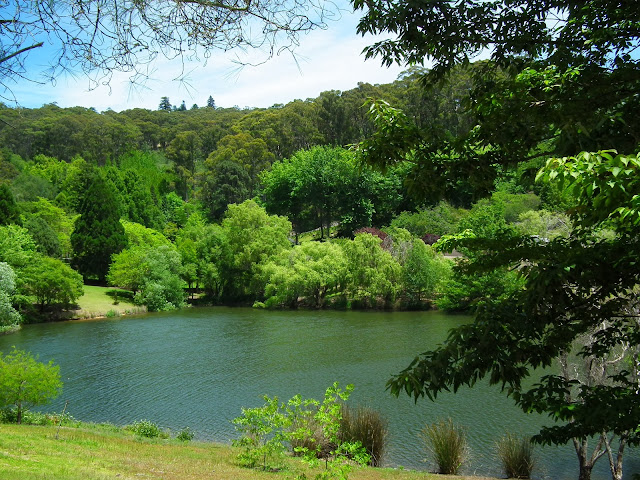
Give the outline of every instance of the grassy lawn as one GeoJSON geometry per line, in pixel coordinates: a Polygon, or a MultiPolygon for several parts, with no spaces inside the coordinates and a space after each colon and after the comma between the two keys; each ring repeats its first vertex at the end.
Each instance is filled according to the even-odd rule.
{"type": "MultiPolygon", "coordinates": [[[[110,427],[83,424],[80,428],[62,427],[57,438],[57,428],[52,426],[35,426],[4,424],[0,426],[0,479],[43,480],[76,480],[135,479],[194,480],[199,479],[230,480],[259,480],[264,479],[279,480],[294,479],[303,472],[309,480],[315,477],[315,473],[297,459],[288,459],[287,467],[278,472],[266,472],[238,467],[235,460],[237,451],[226,445],[194,442],[182,443],[177,440],[155,440],[142,439],[122,430],[110,427]]],[[[349,476],[349,480],[444,480],[448,478],[466,479],[464,477],[450,477],[406,470],[377,468],[357,468],[349,476]]]]}
{"type": "Polygon", "coordinates": [[[146,311],[144,308],[133,304],[131,300],[131,292],[125,290],[109,287],[104,287],[84,285],[84,294],[77,302],[80,308],[74,315],[75,318],[90,318],[108,316],[116,316],[134,313],[140,313],[146,311]]]}

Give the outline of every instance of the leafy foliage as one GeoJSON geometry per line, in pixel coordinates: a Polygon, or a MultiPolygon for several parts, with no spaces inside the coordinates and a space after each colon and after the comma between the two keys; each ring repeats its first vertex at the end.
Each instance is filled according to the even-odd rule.
{"type": "Polygon", "coordinates": [[[269,398],[264,396],[265,404],[261,407],[242,409],[242,416],[235,418],[233,422],[237,430],[243,434],[240,439],[233,442],[234,445],[243,449],[238,458],[241,465],[249,468],[253,468],[259,465],[265,470],[270,467],[275,468],[280,466],[279,462],[286,449],[285,443],[292,420],[287,414],[284,406],[279,403],[278,397],[269,398]]]}
{"type": "Polygon", "coordinates": [[[29,264],[36,252],[36,246],[28,230],[17,225],[8,225],[6,226],[0,226],[0,261],[4,262],[15,268],[22,268],[29,264]]]}
{"type": "Polygon", "coordinates": [[[291,306],[295,307],[300,304],[318,308],[323,307],[328,296],[342,292],[346,281],[347,271],[346,259],[343,250],[335,243],[306,242],[295,246],[290,250],[284,250],[269,262],[263,265],[261,274],[265,280],[265,294],[267,306],[291,306]]]}
{"type": "Polygon", "coordinates": [[[62,383],[60,379],[59,367],[50,362],[46,364],[38,362],[30,353],[15,349],[3,356],[0,352],[0,406],[5,407],[16,407],[16,423],[21,424],[24,410],[33,406],[45,404],[59,395],[62,388],[62,383]]]}
{"type": "Polygon", "coordinates": [[[352,242],[344,243],[344,249],[349,265],[349,269],[346,290],[351,298],[365,306],[376,306],[379,299],[387,306],[394,301],[401,285],[401,277],[402,271],[400,265],[391,254],[380,247],[381,241],[378,237],[368,234],[358,234],[352,242]]]}
{"type": "Polygon", "coordinates": [[[0,184],[0,225],[7,225],[16,222],[19,218],[19,211],[14,197],[9,187],[5,184],[0,184]]]}
{"type": "Polygon", "coordinates": [[[417,398],[423,395],[433,398],[441,391],[472,384],[486,376],[491,383],[500,383],[524,411],[546,412],[557,423],[543,429],[534,439],[544,443],[564,443],[574,438],[582,438],[607,432],[626,436],[632,444],[637,442],[638,376],[615,372],[603,382],[581,385],[576,395],[568,396],[575,384],[573,379],[553,374],[543,376],[538,383],[528,386],[524,381],[535,368],[547,367],[564,352],[571,352],[574,340],[588,333],[592,340],[578,349],[577,354],[605,359],[622,345],[638,346],[637,314],[632,310],[636,304],[638,238],[633,199],[638,195],[636,177],[623,175],[615,181],[602,182],[600,176],[618,172],[619,162],[637,166],[636,156],[614,156],[606,152],[580,155],[570,159],[551,159],[540,177],[549,181],[560,176],[573,189],[581,205],[590,206],[572,211],[574,226],[568,239],[559,237],[544,243],[530,237],[502,237],[499,241],[460,236],[453,244],[484,253],[469,265],[473,272],[497,272],[504,268],[516,268],[525,283],[525,288],[504,297],[488,301],[477,308],[474,322],[451,331],[446,343],[436,350],[423,353],[409,367],[389,381],[388,386],[396,394],[403,390],[417,398]],[[605,226],[615,230],[615,237],[597,237],[594,231],[605,226]]]}
{"type": "Polygon", "coordinates": [[[141,437],[150,438],[166,437],[166,434],[164,434],[158,425],[148,420],[140,420],[136,421],[128,427],[133,433],[141,437]]]}
{"type": "Polygon", "coordinates": [[[44,312],[46,307],[56,305],[64,308],[75,303],[83,294],[83,277],[60,260],[44,256],[38,256],[33,259],[32,263],[21,271],[20,282],[20,291],[28,295],[35,297],[36,303],[40,305],[40,312],[44,312]]]}
{"type": "Polygon", "coordinates": [[[161,245],[156,247],[148,246],[135,246],[124,250],[114,256],[107,278],[110,284],[130,289],[135,293],[134,299],[136,303],[147,306],[150,311],[163,311],[182,307],[184,303],[184,283],[181,278],[182,266],[180,255],[172,245],[161,245]]]}
{"type": "Polygon", "coordinates": [[[268,261],[270,257],[290,248],[291,244],[288,238],[291,228],[291,224],[286,218],[275,215],[270,215],[254,201],[249,200],[237,205],[231,204],[222,222],[222,227],[225,240],[224,251],[221,261],[221,274],[229,298],[243,299],[252,291],[251,278],[257,277],[259,263],[268,261]]]}
{"type": "Polygon", "coordinates": [[[21,316],[15,309],[12,304],[11,300],[16,288],[16,276],[10,265],[4,262],[0,262],[0,327],[2,327],[19,324],[21,320],[21,316]]]}
{"type": "Polygon", "coordinates": [[[243,433],[242,437],[233,444],[243,448],[238,458],[243,465],[252,468],[260,465],[264,469],[279,467],[282,456],[286,450],[286,443],[290,444],[296,453],[303,456],[306,461],[313,466],[317,465],[320,458],[325,459],[327,469],[316,478],[346,480],[349,472],[353,467],[346,460],[351,459],[360,465],[364,465],[369,461],[369,457],[359,442],[347,441],[340,433],[342,414],[342,403],[347,401],[353,388],[350,384],[343,390],[335,383],[326,390],[323,402],[312,399],[304,399],[298,394],[285,403],[280,403],[277,397],[264,396],[265,404],[261,407],[242,409],[242,415],[233,420],[237,430],[243,433]]]}

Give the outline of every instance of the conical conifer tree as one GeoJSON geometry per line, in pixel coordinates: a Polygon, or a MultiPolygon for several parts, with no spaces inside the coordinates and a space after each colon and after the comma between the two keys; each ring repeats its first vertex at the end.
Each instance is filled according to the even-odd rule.
{"type": "Polygon", "coordinates": [[[111,184],[105,181],[100,175],[96,175],[94,180],[85,195],[79,209],[80,217],[76,220],[71,240],[74,255],[73,262],[74,267],[87,279],[95,279],[100,282],[104,282],[111,260],[112,255],[121,251],[126,245],[126,239],[124,228],[120,222],[120,207],[114,190],[111,184]]]}

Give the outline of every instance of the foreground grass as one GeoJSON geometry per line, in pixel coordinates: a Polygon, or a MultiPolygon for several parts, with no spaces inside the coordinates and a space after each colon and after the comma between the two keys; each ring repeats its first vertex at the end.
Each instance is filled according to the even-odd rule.
{"type": "MultiPolygon", "coordinates": [[[[198,442],[182,443],[176,440],[152,440],[142,439],[115,427],[88,425],[84,424],[79,427],[63,427],[58,431],[57,427],[2,424],[0,428],[0,479],[43,480],[78,480],[131,479],[195,480],[199,479],[230,480],[276,480],[293,479],[303,471],[309,479],[315,477],[299,459],[288,459],[288,467],[278,472],[266,472],[238,467],[235,461],[237,451],[230,446],[198,442]]],[[[466,477],[449,477],[405,470],[374,468],[354,469],[349,480],[415,480],[457,478],[462,480],[466,477]]]]}
{"type": "Polygon", "coordinates": [[[145,311],[145,308],[133,304],[127,297],[131,292],[115,288],[86,285],[84,287],[84,294],[77,302],[80,308],[74,315],[75,318],[92,318],[110,316],[117,316],[135,313],[141,313],[145,311]]]}

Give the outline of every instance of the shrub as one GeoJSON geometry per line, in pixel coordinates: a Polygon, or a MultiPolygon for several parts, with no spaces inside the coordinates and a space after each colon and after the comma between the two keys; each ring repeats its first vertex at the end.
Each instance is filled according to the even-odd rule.
{"type": "Polygon", "coordinates": [[[502,465],[504,473],[508,478],[529,479],[535,463],[534,454],[534,447],[531,441],[528,437],[518,437],[508,433],[497,442],[497,453],[502,465]]]}
{"type": "Polygon", "coordinates": [[[262,407],[248,408],[242,408],[242,416],[232,419],[236,429],[243,434],[240,438],[231,442],[235,446],[243,449],[237,458],[241,466],[251,468],[261,466],[263,470],[279,468],[285,450],[284,441],[291,422],[286,412],[284,405],[279,402],[278,397],[272,397],[264,396],[265,403],[262,407]]]}
{"type": "Polygon", "coordinates": [[[181,429],[176,436],[177,439],[181,441],[186,442],[190,441],[194,438],[195,434],[194,433],[189,427],[184,427],[186,428],[181,429]]]}
{"type": "Polygon", "coordinates": [[[447,421],[441,420],[437,423],[426,426],[422,431],[427,450],[431,453],[438,468],[438,473],[443,474],[457,474],[459,469],[465,461],[467,456],[467,450],[466,435],[463,429],[455,425],[450,418],[447,421]]]}
{"type": "Polygon", "coordinates": [[[152,438],[163,437],[165,436],[158,425],[150,421],[146,420],[142,420],[134,422],[129,428],[133,433],[141,437],[152,438]]]}
{"type": "Polygon", "coordinates": [[[365,449],[370,458],[369,465],[376,467],[381,465],[388,431],[387,426],[388,422],[382,416],[379,412],[373,409],[365,407],[358,407],[354,409],[342,404],[342,418],[340,424],[340,437],[343,442],[359,442],[365,449]]]}

